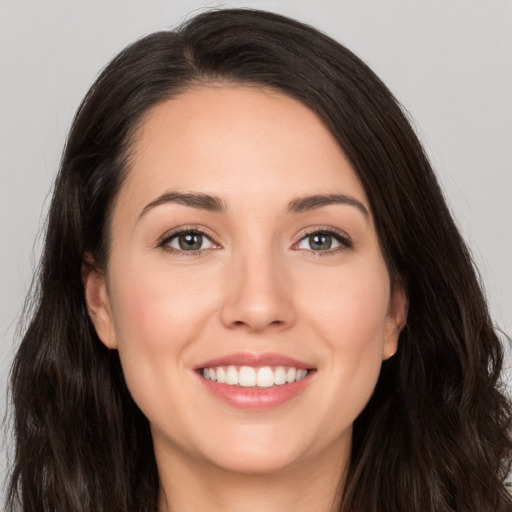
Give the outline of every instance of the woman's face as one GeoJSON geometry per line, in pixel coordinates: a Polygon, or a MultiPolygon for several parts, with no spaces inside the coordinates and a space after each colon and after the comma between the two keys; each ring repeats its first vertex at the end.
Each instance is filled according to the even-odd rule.
{"type": "Polygon", "coordinates": [[[390,279],[379,245],[369,203],[360,182],[329,131],[312,111],[287,95],[254,87],[213,85],[193,89],[150,110],[144,118],[135,143],[127,179],[114,204],[110,253],[106,277],[92,270],[84,279],[91,316],[103,344],[118,350],[129,391],[151,424],[157,461],[183,460],[198,468],[210,465],[243,473],[273,472],[300,463],[311,464],[345,460],[350,450],[352,423],[368,402],[377,380],[382,361],[396,352],[398,336],[405,318],[405,299],[401,290],[390,290],[390,279]]]}

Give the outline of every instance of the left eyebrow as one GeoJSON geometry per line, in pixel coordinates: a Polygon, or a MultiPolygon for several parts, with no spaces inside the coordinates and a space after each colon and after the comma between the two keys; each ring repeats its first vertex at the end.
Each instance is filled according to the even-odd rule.
{"type": "Polygon", "coordinates": [[[353,197],[342,194],[319,194],[317,195],[305,196],[293,200],[288,204],[287,213],[301,213],[330,205],[339,204],[343,204],[355,207],[369,220],[370,215],[368,209],[358,200],[353,197]]]}
{"type": "Polygon", "coordinates": [[[152,209],[163,204],[170,203],[176,203],[191,207],[205,210],[213,212],[225,212],[226,206],[220,198],[206,194],[192,192],[186,193],[172,192],[172,191],[163,194],[145,206],[139,216],[139,219],[152,209]]]}

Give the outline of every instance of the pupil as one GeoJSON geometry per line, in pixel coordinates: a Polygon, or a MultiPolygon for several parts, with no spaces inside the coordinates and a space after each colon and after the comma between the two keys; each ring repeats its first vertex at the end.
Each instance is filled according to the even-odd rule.
{"type": "Polygon", "coordinates": [[[191,233],[187,233],[179,236],[179,245],[182,250],[199,250],[202,245],[202,235],[198,234],[191,233]]]}
{"type": "Polygon", "coordinates": [[[310,247],[316,250],[326,250],[330,249],[332,244],[332,240],[330,235],[320,234],[314,234],[309,237],[310,247]]]}

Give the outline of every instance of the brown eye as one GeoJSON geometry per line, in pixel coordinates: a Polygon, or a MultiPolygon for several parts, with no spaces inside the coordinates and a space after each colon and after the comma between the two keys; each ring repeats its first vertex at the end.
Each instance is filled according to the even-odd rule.
{"type": "Polygon", "coordinates": [[[337,232],[320,230],[319,231],[313,232],[303,237],[295,247],[298,249],[317,252],[335,252],[336,249],[347,248],[352,247],[352,243],[349,238],[337,232]]]}
{"type": "Polygon", "coordinates": [[[178,245],[181,250],[200,250],[203,242],[203,236],[199,234],[193,233],[185,233],[187,234],[182,234],[178,236],[178,245]]]}
{"type": "Polygon", "coordinates": [[[193,252],[213,248],[215,246],[211,239],[202,233],[195,231],[183,231],[174,234],[161,245],[166,246],[178,251],[193,252]]]}
{"type": "Polygon", "coordinates": [[[332,244],[332,236],[327,234],[319,233],[309,235],[308,239],[309,245],[312,250],[327,250],[331,248],[332,244]]]}

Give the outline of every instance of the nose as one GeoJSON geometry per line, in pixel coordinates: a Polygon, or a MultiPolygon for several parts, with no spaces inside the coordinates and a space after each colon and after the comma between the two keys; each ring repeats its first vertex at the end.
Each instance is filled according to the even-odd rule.
{"type": "Polygon", "coordinates": [[[265,331],[269,329],[278,330],[284,329],[290,326],[295,322],[296,314],[293,299],[293,291],[283,262],[279,262],[277,257],[272,255],[268,253],[262,254],[241,254],[231,262],[227,278],[226,293],[221,311],[221,320],[224,326],[232,329],[236,328],[256,333],[265,331]]]}

